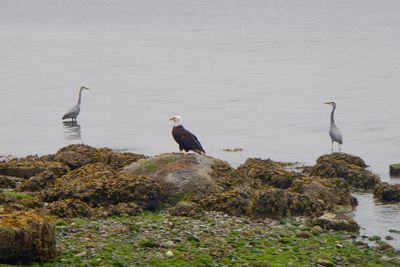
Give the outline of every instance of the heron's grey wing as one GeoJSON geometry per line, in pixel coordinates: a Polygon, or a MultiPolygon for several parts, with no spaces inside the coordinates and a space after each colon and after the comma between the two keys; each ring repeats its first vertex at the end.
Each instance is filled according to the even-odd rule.
{"type": "Polygon", "coordinates": [[[343,137],[341,132],[337,126],[335,125],[333,125],[330,130],[330,132],[329,132],[331,137],[333,141],[340,143],[338,144],[343,144],[343,137]]]}
{"type": "Polygon", "coordinates": [[[71,108],[64,114],[63,119],[67,118],[76,117],[79,113],[80,109],[79,105],[76,105],[71,108]]]}

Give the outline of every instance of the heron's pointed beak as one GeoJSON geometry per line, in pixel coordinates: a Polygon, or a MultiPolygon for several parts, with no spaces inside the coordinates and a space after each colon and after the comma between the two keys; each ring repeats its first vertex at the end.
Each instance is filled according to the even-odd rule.
{"type": "Polygon", "coordinates": [[[328,104],[329,106],[330,102],[324,102],[324,104],[328,104]]]}
{"type": "Polygon", "coordinates": [[[169,120],[172,121],[175,119],[172,117],[170,117],[169,120]]]}

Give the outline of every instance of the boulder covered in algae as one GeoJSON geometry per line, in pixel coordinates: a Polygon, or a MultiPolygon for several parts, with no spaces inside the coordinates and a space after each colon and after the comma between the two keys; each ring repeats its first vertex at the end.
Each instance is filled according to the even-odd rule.
{"type": "Polygon", "coordinates": [[[214,176],[214,168],[222,168],[221,165],[225,167],[224,171],[228,172],[232,170],[228,163],[222,161],[205,155],[176,153],[167,153],[154,157],[140,160],[125,168],[123,172],[134,175],[141,175],[148,176],[155,180],[161,187],[162,192],[172,201],[184,198],[200,198],[215,193],[223,191],[224,186],[230,185],[226,179],[225,174],[222,176],[214,176]]]}
{"type": "Polygon", "coordinates": [[[140,159],[146,158],[145,156],[140,154],[128,153],[122,153],[116,152],[108,148],[95,148],[85,145],[81,144],[75,145],[70,145],[63,148],[58,151],[55,156],[55,160],[56,160],[67,165],[72,169],[75,169],[91,163],[102,163],[107,165],[114,169],[118,170],[140,159]]]}
{"type": "Polygon", "coordinates": [[[238,174],[244,178],[249,181],[257,181],[262,184],[277,188],[284,189],[288,189],[293,183],[296,179],[302,176],[300,173],[293,172],[286,170],[287,164],[273,161],[269,159],[265,160],[256,158],[248,158],[237,170],[238,174]]]}
{"type": "Polygon", "coordinates": [[[36,261],[40,262],[50,260],[56,255],[55,228],[53,223],[47,218],[39,215],[32,211],[24,212],[22,211],[3,214],[0,214],[0,263],[12,263],[36,261]]]}
{"type": "MultiPolygon", "coordinates": [[[[188,211],[195,202],[199,209],[225,212],[229,214],[241,216],[245,215],[257,218],[305,215],[319,216],[328,211],[350,209],[357,203],[350,193],[350,185],[344,178],[334,177],[309,176],[293,170],[290,164],[255,158],[250,158],[237,169],[232,168],[227,162],[204,155],[194,154],[168,153],[149,158],[135,154],[114,152],[108,149],[98,149],[83,145],[72,145],[59,150],[57,154],[33,159],[39,161],[38,166],[54,166],[50,169],[43,168],[40,172],[30,174],[15,190],[19,193],[33,195],[30,201],[6,197],[2,201],[8,205],[20,210],[32,208],[37,208],[49,214],[61,217],[77,217],[106,216],[116,214],[137,214],[144,210],[152,210],[174,205],[181,201],[171,212],[177,215],[192,215],[188,211]],[[58,167],[59,172],[51,171],[58,167]]],[[[360,158],[346,158],[342,161],[361,168],[366,166],[360,158]]],[[[30,157],[19,160],[19,162],[33,161],[30,157]]]]}
{"type": "Polygon", "coordinates": [[[61,163],[53,160],[53,156],[44,156],[40,157],[36,156],[28,156],[21,159],[13,159],[0,163],[0,175],[10,176],[22,178],[27,179],[47,170],[52,172],[59,176],[60,176],[67,172],[68,169],[61,163]]]}
{"type": "Polygon", "coordinates": [[[235,181],[230,188],[220,193],[214,194],[204,200],[204,206],[209,209],[227,212],[227,213],[239,216],[245,214],[252,217],[262,218],[265,217],[278,217],[302,215],[316,215],[321,214],[325,211],[333,211],[339,206],[351,209],[356,203],[355,199],[351,196],[349,187],[341,178],[328,179],[320,177],[308,177],[296,172],[291,171],[287,169],[288,164],[266,160],[251,158],[238,168],[235,174],[235,181]]]}
{"type": "Polygon", "coordinates": [[[0,173],[7,175],[13,175],[25,178],[18,186],[21,191],[39,191],[46,187],[53,185],[56,179],[61,177],[68,172],[88,164],[99,163],[106,165],[114,170],[118,171],[125,166],[145,157],[144,155],[129,153],[123,153],[115,152],[107,148],[96,148],[81,144],[67,146],[61,149],[55,154],[41,157],[31,156],[20,159],[16,159],[0,164],[0,173]]]}
{"type": "Polygon", "coordinates": [[[319,176],[329,178],[337,177],[342,178],[352,187],[358,189],[373,189],[380,181],[379,177],[371,172],[372,171],[366,170],[367,166],[364,161],[360,158],[355,156],[343,153],[333,153],[319,157],[315,166],[311,170],[310,176],[319,176]]]}
{"type": "Polygon", "coordinates": [[[41,197],[44,202],[52,202],[69,199],[79,200],[88,204],[94,207],[98,207],[108,205],[113,205],[121,203],[127,203],[131,202],[135,203],[144,209],[157,209],[163,196],[159,186],[155,180],[149,177],[117,172],[110,167],[102,163],[96,163],[94,164],[88,164],[82,167],[69,172],[56,181],[53,186],[47,188],[41,192],[41,197]]]}
{"type": "Polygon", "coordinates": [[[384,201],[393,202],[400,202],[400,184],[396,184],[380,183],[375,187],[374,192],[374,196],[379,199],[384,201]]]}

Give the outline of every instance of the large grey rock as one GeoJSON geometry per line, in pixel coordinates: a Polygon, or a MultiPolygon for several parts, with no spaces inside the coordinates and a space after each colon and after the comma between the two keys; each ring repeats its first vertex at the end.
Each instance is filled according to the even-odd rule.
{"type": "Polygon", "coordinates": [[[230,168],[229,164],[220,160],[204,155],[194,154],[172,153],[166,153],[155,157],[140,160],[125,168],[123,171],[131,174],[148,176],[153,178],[161,185],[163,193],[170,199],[174,199],[178,200],[185,196],[189,197],[193,196],[196,197],[208,195],[215,193],[222,192],[223,187],[218,179],[213,173],[214,166],[227,165],[227,168],[230,168]]]}

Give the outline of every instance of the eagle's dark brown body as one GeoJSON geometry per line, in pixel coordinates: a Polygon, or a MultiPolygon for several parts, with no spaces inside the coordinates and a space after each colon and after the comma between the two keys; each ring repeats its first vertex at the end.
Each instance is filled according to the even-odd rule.
{"type": "Polygon", "coordinates": [[[202,147],[196,136],[186,129],[181,125],[179,126],[174,126],[172,132],[173,137],[175,140],[179,145],[179,148],[181,152],[183,150],[187,152],[191,150],[195,152],[201,154],[205,153],[205,151],[202,147]]]}

